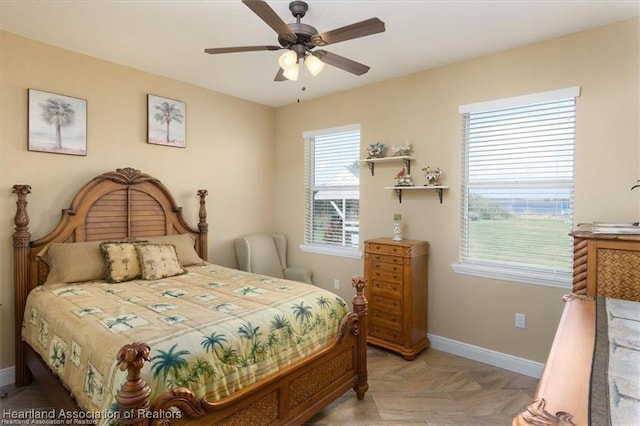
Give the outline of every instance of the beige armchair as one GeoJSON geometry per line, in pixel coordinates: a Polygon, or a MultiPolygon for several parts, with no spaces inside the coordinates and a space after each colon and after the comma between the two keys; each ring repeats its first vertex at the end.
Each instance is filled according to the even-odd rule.
{"type": "Polygon", "coordinates": [[[309,283],[312,283],[312,270],[305,268],[291,268],[287,266],[287,241],[283,234],[274,234],[258,233],[243,236],[235,239],[235,250],[239,267],[241,270],[274,277],[309,283]]]}

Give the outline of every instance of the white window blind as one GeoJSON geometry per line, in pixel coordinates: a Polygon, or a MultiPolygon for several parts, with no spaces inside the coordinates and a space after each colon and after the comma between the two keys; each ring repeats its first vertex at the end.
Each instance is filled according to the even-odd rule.
{"type": "Polygon", "coordinates": [[[579,87],[461,107],[463,144],[460,265],[453,265],[456,272],[563,287],[570,285],[572,266],[572,240],[569,234],[573,224],[574,154],[575,136],[575,108],[579,87]]]}
{"type": "Polygon", "coordinates": [[[340,254],[340,248],[357,249],[359,245],[359,170],[360,130],[359,125],[355,125],[303,133],[305,144],[305,175],[306,195],[305,244],[339,249],[333,253],[329,249],[329,254],[340,254]]]}

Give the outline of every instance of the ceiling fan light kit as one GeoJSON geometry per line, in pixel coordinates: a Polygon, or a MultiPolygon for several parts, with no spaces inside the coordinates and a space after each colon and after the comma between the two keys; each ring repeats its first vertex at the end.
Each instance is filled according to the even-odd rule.
{"type": "Polygon", "coordinates": [[[283,75],[286,79],[294,81],[298,81],[299,71],[299,67],[297,63],[290,66],[285,69],[283,69],[283,75]]]}
{"type": "Polygon", "coordinates": [[[385,24],[379,18],[372,18],[323,33],[319,34],[313,26],[299,22],[308,10],[308,4],[303,1],[292,1],[289,5],[289,10],[296,19],[295,23],[286,24],[264,0],[243,0],[241,1],[277,33],[280,46],[273,45],[218,48],[206,48],[204,53],[213,54],[287,49],[278,59],[279,69],[273,81],[297,80],[299,73],[299,62],[302,58],[308,70],[313,76],[318,75],[326,63],[333,66],[356,75],[361,75],[370,70],[368,66],[333,53],[322,50],[312,51],[318,46],[323,46],[383,32],[385,31],[385,24]]]}
{"type": "Polygon", "coordinates": [[[289,68],[293,66],[297,66],[298,59],[297,55],[294,51],[290,50],[288,50],[280,56],[278,61],[280,68],[286,71],[289,68]]]}
{"type": "Polygon", "coordinates": [[[313,76],[317,76],[323,69],[325,64],[321,60],[311,53],[305,59],[304,63],[308,70],[313,76]]]}

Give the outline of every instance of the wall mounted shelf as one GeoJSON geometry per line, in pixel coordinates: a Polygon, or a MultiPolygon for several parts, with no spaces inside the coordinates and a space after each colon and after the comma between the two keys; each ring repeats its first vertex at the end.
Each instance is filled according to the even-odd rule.
{"type": "Polygon", "coordinates": [[[438,193],[440,203],[442,204],[443,200],[443,190],[448,188],[447,186],[437,185],[439,186],[434,185],[430,186],[425,185],[423,186],[399,186],[385,187],[385,189],[394,190],[399,199],[399,203],[402,203],[402,191],[407,190],[436,190],[438,193]]]}
{"type": "Polygon", "coordinates": [[[406,156],[398,156],[394,157],[389,157],[375,158],[363,159],[359,161],[367,164],[370,170],[372,176],[374,175],[375,163],[392,162],[396,161],[400,161],[404,162],[404,164],[407,170],[407,174],[410,174],[411,165],[411,161],[416,160],[416,157],[406,156]]]}

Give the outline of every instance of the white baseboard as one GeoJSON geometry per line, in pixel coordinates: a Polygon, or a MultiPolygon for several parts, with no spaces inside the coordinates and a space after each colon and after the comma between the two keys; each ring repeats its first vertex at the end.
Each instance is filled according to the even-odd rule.
{"type": "Polygon", "coordinates": [[[431,344],[431,348],[501,368],[521,374],[536,378],[540,378],[545,364],[518,357],[461,342],[431,334],[428,334],[431,344]]]}
{"type": "Polygon", "coordinates": [[[0,386],[6,386],[15,383],[15,368],[16,367],[12,366],[0,370],[0,386]]]}

